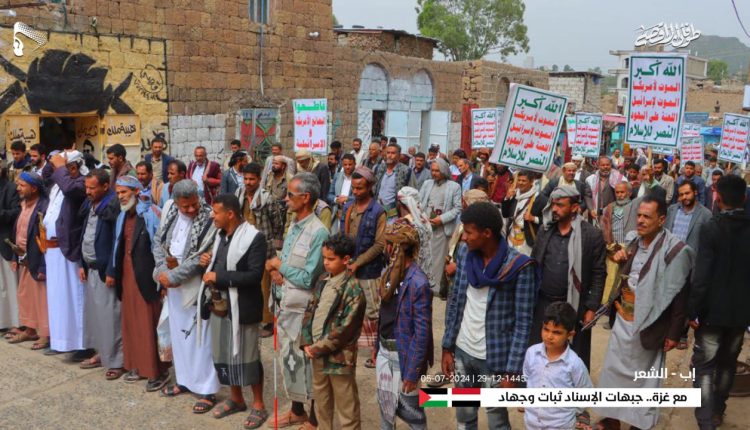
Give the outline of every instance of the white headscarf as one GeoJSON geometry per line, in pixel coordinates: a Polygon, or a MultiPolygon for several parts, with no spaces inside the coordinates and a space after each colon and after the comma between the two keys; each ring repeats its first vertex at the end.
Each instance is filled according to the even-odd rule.
{"type": "Polygon", "coordinates": [[[397,197],[398,201],[407,207],[413,219],[413,221],[418,227],[431,228],[427,217],[422,210],[419,202],[418,191],[411,187],[404,187],[399,190],[397,197]]]}
{"type": "Polygon", "coordinates": [[[70,164],[75,163],[79,165],[79,170],[81,175],[87,175],[89,172],[88,168],[85,166],[83,154],[75,149],[71,151],[67,151],[62,153],[66,160],[66,164],[70,164]]]}

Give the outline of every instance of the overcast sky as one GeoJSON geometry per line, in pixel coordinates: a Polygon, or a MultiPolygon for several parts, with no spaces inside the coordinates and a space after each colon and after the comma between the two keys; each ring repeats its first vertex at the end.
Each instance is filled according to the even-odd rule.
{"type": "MultiPolygon", "coordinates": [[[[750,46],[750,39],[743,32],[733,10],[731,0],[525,0],[526,8],[524,19],[527,26],[530,43],[530,53],[510,58],[509,62],[521,66],[527,56],[533,57],[535,66],[558,64],[562,70],[563,65],[568,64],[578,71],[599,66],[605,71],[615,66],[615,57],[608,55],[609,50],[631,50],[638,34],[636,30],[642,25],[649,27],[663,21],[671,23],[686,22],[693,23],[695,29],[706,35],[733,36],[750,46]]],[[[340,23],[346,27],[358,25],[399,29],[417,33],[415,0],[333,0],[333,11],[340,23]]],[[[750,32],[750,0],[735,0],[744,25],[750,32]]]]}

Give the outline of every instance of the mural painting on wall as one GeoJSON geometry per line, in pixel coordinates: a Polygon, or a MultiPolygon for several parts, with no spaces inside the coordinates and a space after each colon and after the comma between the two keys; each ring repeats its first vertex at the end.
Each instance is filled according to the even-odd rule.
{"type": "Polygon", "coordinates": [[[277,141],[278,110],[274,109],[243,109],[239,111],[239,139],[241,142],[241,147],[249,151],[255,160],[263,160],[270,154],[271,145],[277,141]]]}
{"type": "MultiPolygon", "coordinates": [[[[12,118],[27,115],[58,115],[62,117],[75,117],[75,133],[69,137],[81,146],[86,141],[100,149],[115,139],[126,146],[135,155],[142,150],[144,140],[149,142],[155,132],[165,133],[168,122],[167,88],[164,76],[165,46],[163,42],[127,37],[88,35],[49,32],[48,43],[37,50],[26,50],[22,57],[14,56],[11,44],[0,44],[0,114],[12,118]]],[[[0,27],[0,41],[12,41],[14,35],[13,28],[0,27]]],[[[8,143],[9,130],[2,130],[6,136],[6,147],[8,143]]],[[[2,126],[7,128],[9,121],[2,121],[2,126]]]]}

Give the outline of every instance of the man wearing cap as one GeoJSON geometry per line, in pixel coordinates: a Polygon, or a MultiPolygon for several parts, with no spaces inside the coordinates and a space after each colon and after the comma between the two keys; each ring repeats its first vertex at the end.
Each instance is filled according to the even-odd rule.
{"type": "Polygon", "coordinates": [[[297,172],[308,172],[312,173],[317,177],[320,184],[319,196],[323,198],[327,197],[330,185],[330,174],[326,165],[322,163],[317,159],[313,157],[309,151],[302,149],[296,153],[297,167],[297,172]]]}
{"type": "Polygon", "coordinates": [[[432,179],[426,180],[419,192],[419,199],[423,209],[428,215],[432,229],[432,237],[430,241],[430,245],[433,264],[431,279],[436,280],[442,279],[448,248],[448,240],[452,235],[462,208],[461,197],[461,186],[451,179],[451,173],[447,162],[439,157],[432,165],[431,169],[432,179]]]}
{"type": "Polygon", "coordinates": [[[49,202],[44,192],[44,181],[40,175],[29,172],[20,172],[16,181],[18,194],[21,201],[21,210],[14,225],[12,233],[15,244],[13,248],[14,255],[14,266],[18,271],[18,284],[17,295],[19,322],[19,326],[27,328],[23,331],[19,331],[10,337],[10,343],[17,343],[35,340],[31,350],[40,350],[49,347],[49,331],[46,278],[46,269],[44,255],[38,244],[39,230],[38,214],[46,211],[49,202]]]}
{"type": "Polygon", "coordinates": [[[407,186],[414,187],[415,183],[414,176],[408,166],[399,162],[401,151],[400,146],[396,143],[389,143],[386,148],[385,160],[375,170],[374,194],[380,204],[386,212],[386,215],[389,222],[393,221],[398,215],[396,204],[397,191],[407,186]]]}
{"type": "Polygon", "coordinates": [[[117,202],[120,210],[114,229],[114,244],[107,271],[106,285],[113,285],[121,304],[121,329],[124,366],[128,371],[124,378],[125,382],[133,383],[146,378],[146,391],[151,392],[161,389],[169,380],[169,364],[161,361],[158,353],[156,333],[157,324],[162,310],[162,303],[158,285],[152,277],[155,264],[152,248],[153,239],[159,224],[160,210],[142,190],[142,186],[137,179],[131,176],[123,176],[116,183],[117,202]]]}
{"type": "Polygon", "coordinates": [[[85,166],[83,156],[79,151],[73,150],[54,155],[48,164],[53,171],[51,178],[53,185],[49,194],[49,205],[43,220],[46,236],[41,246],[46,249],[45,258],[47,273],[49,320],[52,353],[56,352],[77,351],[69,358],[73,361],[82,361],[92,356],[94,351],[84,351],[84,288],[79,278],[79,265],[81,258],[81,241],[83,226],[78,217],[79,211],[86,198],[84,175],[89,172],[85,166]]]}
{"type": "Polygon", "coordinates": [[[590,369],[591,330],[582,331],[580,321],[586,324],[592,320],[600,304],[606,277],[606,268],[605,263],[606,247],[601,231],[589,223],[584,222],[579,213],[580,195],[575,187],[560,186],[552,192],[546,211],[551,211],[552,222],[540,231],[531,255],[539,263],[542,273],[539,295],[536,305],[531,335],[530,345],[540,343],[545,309],[550,303],[558,301],[567,301],[577,310],[579,321],[573,343],[573,349],[590,369]]]}
{"type": "Polygon", "coordinates": [[[102,169],[94,169],[87,174],[85,180],[87,200],[81,207],[78,215],[82,222],[83,228],[79,277],[85,288],[84,321],[85,344],[97,350],[97,355],[83,362],[81,366],[89,368],[102,366],[107,369],[105,376],[109,381],[119,378],[123,373],[122,339],[120,333],[120,303],[112,284],[105,284],[107,267],[111,258],[113,233],[116,219],[119,213],[119,206],[114,192],[109,186],[110,177],[107,171],[102,169]]]}
{"type": "Polygon", "coordinates": [[[340,224],[340,231],[355,240],[356,245],[355,254],[351,256],[352,260],[348,267],[350,273],[354,274],[365,295],[366,301],[366,312],[361,342],[372,348],[372,356],[364,366],[373,368],[375,361],[377,326],[379,305],[378,284],[381,273],[385,265],[384,252],[384,235],[386,223],[386,215],[382,206],[374,199],[372,190],[375,178],[371,170],[363,166],[358,166],[352,175],[352,193],[355,199],[347,203],[342,210],[343,214],[340,224]]]}
{"type": "Polygon", "coordinates": [[[546,206],[552,192],[560,185],[562,185],[576,188],[582,198],[579,203],[580,210],[583,214],[591,204],[591,188],[582,180],[575,179],[577,173],[578,167],[574,162],[564,163],[562,169],[563,173],[561,177],[549,181],[537,198],[532,209],[533,214],[537,216],[541,215],[541,211],[546,206]]]}

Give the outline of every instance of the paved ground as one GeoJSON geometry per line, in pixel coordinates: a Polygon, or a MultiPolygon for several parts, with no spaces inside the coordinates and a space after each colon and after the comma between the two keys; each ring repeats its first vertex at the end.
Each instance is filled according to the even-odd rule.
{"type": "MultiPolygon", "coordinates": [[[[76,366],[64,363],[63,356],[47,357],[29,349],[31,344],[12,345],[0,340],[0,429],[63,429],[67,428],[88,429],[196,429],[209,427],[219,429],[241,429],[244,416],[236,415],[220,420],[192,414],[190,410],[194,400],[189,395],[166,400],[153,393],[145,393],[145,384],[128,385],[121,380],[111,382],[104,380],[103,369],[81,370],[76,366]]],[[[377,429],[379,421],[378,408],[375,392],[374,371],[362,366],[366,357],[363,352],[359,360],[358,379],[364,429],[377,429]]],[[[663,409],[658,428],[687,430],[696,428],[692,409],[663,409]]],[[[748,428],[747,422],[750,417],[750,398],[730,399],[724,429],[748,428]]],[[[594,384],[600,371],[609,332],[596,327],[593,342],[594,384]]],[[[433,429],[455,429],[454,413],[447,409],[428,410],[429,427],[433,429]]],[[[436,358],[443,325],[444,302],[435,300],[434,305],[436,344],[436,358]]],[[[680,371],[686,372],[689,358],[687,351],[669,353],[668,364],[670,370],[678,366],[680,371]]],[[[271,368],[267,367],[265,392],[268,407],[273,408],[273,380],[271,368]]],[[[523,415],[513,410],[511,416],[513,428],[523,428],[523,415]]],[[[265,339],[263,345],[264,362],[270,365],[272,343],[265,339]]],[[[668,380],[668,386],[686,386],[683,381],[668,380]]],[[[742,358],[747,358],[750,336],[746,340],[742,358]]],[[[288,403],[283,397],[278,400],[283,411],[288,407],[288,403]]],[[[486,422],[484,414],[480,412],[480,428],[485,428],[486,422]]],[[[227,393],[223,390],[219,395],[224,399],[227,393]]]]}

